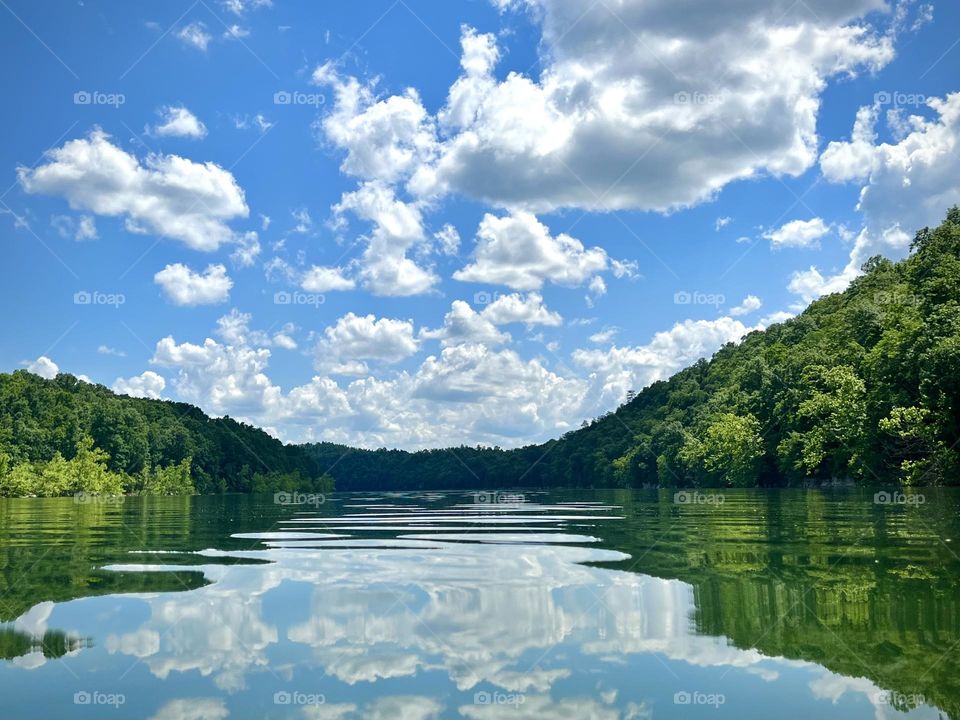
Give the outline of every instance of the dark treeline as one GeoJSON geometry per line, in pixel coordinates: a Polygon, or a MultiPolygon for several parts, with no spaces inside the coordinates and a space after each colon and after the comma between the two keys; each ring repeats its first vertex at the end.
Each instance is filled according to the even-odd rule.
{"type": "Polygon", "coordinates": [[[49,463],[62,463],[48,472],[55,478],[65,462],[97,454],[107,471],[122,474],[125,490],[147,487],[151,476],[187,465],[196,492],[329,489],[333,480],[339,490],[572,486],[615,487],[664,486],[785,486],[832,479],[865,483],[960,484],[960,455],[955,445],[960,436],[960,209],[953,208],[941,226],[916,233],[910,257],[898,263],[874,257],[846,291],[821,298],[799,316],[721,348],[710,361],[703,361],[643,390],[626,405],[557,440],[514,450],[463,447],[428,451],[360,450],[330,443],[286,446],[262,431],[228,418],[212,419],[187,404],[117,396],[102,386],[86,384],[65,373],[50,382],[23,371],[0,376],[0,494],[66,494],[25,491],[9,478],[41,476],[49,463]]]}

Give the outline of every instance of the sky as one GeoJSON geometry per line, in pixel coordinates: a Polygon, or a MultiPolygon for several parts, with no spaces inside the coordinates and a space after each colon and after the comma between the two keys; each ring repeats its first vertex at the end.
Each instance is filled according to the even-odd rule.
{"type": "Polygon", "coordinates": [[[558,436],[620,405],[626,397],[755,330],[783,321],[823,294],[843,290],[872,255],[902,258],[916,229],[937,223],[960,198],[960,5],[949,0],[889,0],[372,0],[345,4],[272,0],[62,1],[0,0],[0,133],[0,298],[4,306],[0,370],[28,369],[49,378],[62,371],[130,395],[183,401],[263,427],[286,442],[331,441],[366,447],[520,446],[558,436]]]}

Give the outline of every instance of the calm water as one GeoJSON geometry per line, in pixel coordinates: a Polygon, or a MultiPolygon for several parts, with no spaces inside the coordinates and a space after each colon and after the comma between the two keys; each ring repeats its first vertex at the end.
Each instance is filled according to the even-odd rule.
{"type": "Polygon", "coordinates": [[[430,718],[821,718],[960,717],[960,494],[926,490],[920,504],[876,504],[872,493],[735,492],[676,500],[672,493],[618,491],[525,493],[522,499],[438,493],[336,494],[322,504],[284,505],[269,497],[130,499],[121,504],[76,504],[72,499],[0,501],[0,718],[138,718],[204,720],[259,718],[426,720],[430,718]]]}

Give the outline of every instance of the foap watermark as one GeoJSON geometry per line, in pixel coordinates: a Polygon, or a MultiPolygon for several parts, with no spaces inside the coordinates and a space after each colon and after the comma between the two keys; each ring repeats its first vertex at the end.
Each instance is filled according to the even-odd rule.
{"type": "Polygon", "coordinates": [[[77,705],[108,706],[117,709],[126,703],[125,695],[120,693],[110,693],[94,690],[92,691],[79,691],[73,694],[73,703],[77,705]]]}
{"type": "Polygon", "coordinates": [[[878,106],[890,106],[895,108],[904,107],[915,107],[925,106],[928,100],[927,96],[919,93],[908,93],[895,90],[889,91],[878,91],[874,96],[874,103],[878,106]]]}
{"type": "Polygon", "coordinates": [[[874,293],[874,303],[878,305],[917,306],[921,304],[922,300],[920,296],[912,293],[880,291],[874,293]]]}
{"type": "Polygon", "coordinates": [[[83,492],[78,492],[73,495],[74,503],[80,505],[122,505],[126,499],[124,495],[101,495],[83,492]]]}
{"type": "Polygon", "coordinates": [[[699,691],[677,691],[672,698],[675,705],[688,705],[711,706],[717,709],[726,702],[725,694],[717,693],[706,693],[699,691]]]}
{"type": "Polygon", "coordinates": [[[883,505],[910,505],[917,506],[925,504],[926,500],[924,494],[898,491],[880,491],[874,494],[874,504],[883,505]]]}
{"type": "Polygon", "coordinates": [[[275,705],[308,706],[323,705],[325,702],[325,696],[320,693],[308,693],[294,690],[296,691],[278,691],[273,694],[273,702],[275,705]]]}
{"type": "Polygon", "coordinates": [[[292,292],[286,291],[279,291],[274,294],[274,304],[281,305],[296,305],[311,306],[318,308],[325,303],[325,295],[318,293],[308,293],[296,291],[292,292]]]}
{"type": "Polygon", "coordinates": [[[121,93],[109,93],[96,90],[92,91],[81,90],[74,93],[73,98],[74,105],[85,105],[110,106],[117,108],[126,103],[125,95],[121,93]]]}
{"type": "Polygon", "coordinates": [[[722,505],[725,500],[724,495],[716,493],[701,493],[696,491],[682,490],[674,493],[673,498],[674,504],[683,505],[722,505]]]}
{"type": "Polygon", "coordinates": [[[707,293],[699,291],[690,291],[682,290],[674,293],[673,300],[676,305],[710,305],[718,308],[726,302],[725,295],[717,293],[707,293]]]}
{"type": "Polygon", "coordinates": [[[108,293],[95,290],[91,291],[82,290],[73,293],[73,304],[78,305],[101,306],[111,306],[117,308],[125,303],[126,299],[124,294],[120,293],[108,293]]]}
{"type": "Polygon", "coordinates": [[[493,505],[498,504],[521,504],[525,502],[525,496],[520,493],[512,493],[490,492],[482,491],[474,493],[474,500],[475,504],[493,505]]]}
{"type": "Polygon", "coordinates": [[[915,693],[908,694],[895,691],[882,691],[874,694],[873,698],[873,702],[878,705],[888,705],[902,709],[913,709],[926,704],[926,699],[924,695],[915,693]]]}
{"type": "Polygon", "coordinates": [[[475,693],[473,701],[475,705],[507,706],[511,706],[516,709],[525,703],[525,695],[521,693],[507,693],[496,691],[493,692],[481,691],[475,693]]]}
{"type": "Polygon", "coordinates": [[[678,105],[705,105],[720,104],[725,101],[725,96],[720,93],[707,93],[696,91],[679,91],[674,96],[674,103],[678,105]]]}
{"type": "Polygon", "coordinates": [[[493,303],[505,295],[496,291],[479,291],[474,294],[473,301],[474,299],[474,305],[487,305],[493,303]]]}
{"type": "Polygon", "coordinates": [[[274,503],[280,505],[305,505],[318,506],[325,503],[325,495],[321,493],[307,493],[295,491],[283,491],[274,493],[274,503]]]}
{"type": "Polygon", "coordinates": [[[300,91],[293,91],[281,90],[274,93],[273,98],[274,105],[297,105],[318,107],[324,105],[326,101],[325,96],[321,93],[308,93],[300,91]]]}

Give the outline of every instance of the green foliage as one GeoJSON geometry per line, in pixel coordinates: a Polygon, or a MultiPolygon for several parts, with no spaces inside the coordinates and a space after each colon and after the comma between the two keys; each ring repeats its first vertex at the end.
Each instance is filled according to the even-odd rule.
{"type": "Polygon", "coordinates": [[[291,492],[312,492],[327,493],[333,491],[333,479],[328,475],[312,478],[305,477],[299,470],[286,473],[275,472],[265,473],[254,473],[252,480],[252,491],[259,493],[270,493],[282,491],[291,492]]]}
{"type": "Polygon", "coordinates": [[[49,461],[22,462],[0,478],[0,496],[27,496],[48,497],[77,494],[104,495],[120,495],[123,491],[127,476],[110,471],[107,466],[108,454],[95,446],[91,437],[84,435],[77,440],[73,458],[67,461],[57,450],[49,461]]]}
{"type": "Polygon", "coordinates": [[[746,487],[755,483],[764,451],[760,424],[753,415],[740,416],[730,413],[724,413],[718,417],[707,427],[702,440],[690,434],[679,453],[680,459],[695,470],[698,475],[705,475],[709,485],[725,484],[735,487],[746,487]]]}
{"type": "Polygon", "coordinates": [[[186,458],[177,464],[152,469],[144,467],[136,478],[135,489],[141,495],[171,496],[189,495],[195,494],[195,488],[190,474],[191,458],[186,458]]]}

